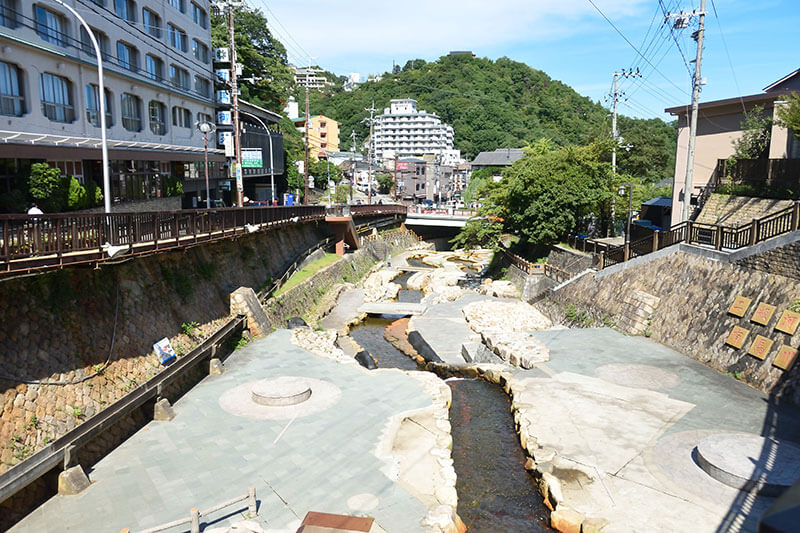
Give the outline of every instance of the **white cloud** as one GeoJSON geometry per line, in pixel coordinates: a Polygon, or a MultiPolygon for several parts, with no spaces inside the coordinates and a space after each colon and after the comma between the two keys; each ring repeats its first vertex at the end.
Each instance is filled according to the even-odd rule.
{"type": "MultiPolygon", "coordinates": [[[[607,24],[587,0],[464,0],[460,1],[410,0],[403,2],[369,2],[346,0],[338,2],[311,0],[299,3],[295,0],[254,0],[250,5],[264,11],[275,34],[288,48],[291,60],[303,64],[311,55],[320,65],[339,64],[349,56],[358,63],[351,68],[356,69],[365,59],[395,57],[402,59],[438,56],[452,50],[472,50],[483,56],[485,50],[552,40],[578,34],[587,22],[607,24]]],[[[649,12],[652,4],[646,0],[594,0],[610,19],[617,21],[642,14],[643,6],[649,12]]]]}

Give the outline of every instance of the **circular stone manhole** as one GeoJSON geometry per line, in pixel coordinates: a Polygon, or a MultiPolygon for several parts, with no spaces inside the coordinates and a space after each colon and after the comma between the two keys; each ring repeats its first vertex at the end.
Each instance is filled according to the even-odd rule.
{"type": "Polygon", "coordinates": [[[232,415],[261,420],[283,420],[306,416],[326,410],[337,402],[341,396],[341,390],[335,385],[329,382],[317,379],[295,376],[294,375],[248,382],[225,391],[220,397],[218,401],[221,408],[232,415]]]}
{"type": "Polygon", "coordinates": [[[653,390],[671,388],[677,385],[680,381],[679,376],[673,372],[651,365],[627,363],[610,363],[599,367],[595,370],[597,377],[606,381],[623,386],[653,390]]]}
{"type": "Polygon", "coordinates": [[[711,477],[727,485],[743,491],[755,491],[764,496],[777,496],[800,478],[800,445],[788,441],[770,438],[748,433],[722,433],[709,436],[699,442],[696,448],[696,457],[698,465],[711,477]]]}
{"type": "Polygon", "coordinates": [[[286,406],[299,404],[309,399],[312,394],[312,389],[310,388],[306,379],[288,376],[274,379],[261,381],[254,384],[251,389],[251,396],[253,401],[258,404],[266,406],[286,406]]]}

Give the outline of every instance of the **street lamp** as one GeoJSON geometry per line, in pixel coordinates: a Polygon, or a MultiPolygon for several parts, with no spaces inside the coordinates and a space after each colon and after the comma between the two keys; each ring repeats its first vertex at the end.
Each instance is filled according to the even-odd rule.
{"type": "Polygon", "coordinates": [[[77,18],[85,30],[90,39],[95,51],[97,63],[98,81],[98,96],[100,117],[102,161],[103,169],[104,209],[105,214],[111,213],[111,198],[108,155],[106,131],[106,109],[104,81],[101,51],[93,31],[83,18],[79,15],[75,9],[68,5],[62,0],[53,0],[66,9],[77,18]]]}
{"type": "Polygon", "coordinates": [[[628,205],[627,218],[626,230],[625,239],[625,244],[630,244],[630,230],[632,214],[632,189],[634,184],[629,182],[621,184],[618,191],[619,196],[624,197],[626,186],[628,189],[628,197],[629,201],[628,205]]]}
{"type": "Polygon", "coordinates": [[[207,201],[207,209],[211,209],[209,178],[208,151],[208,141],[207,137],[209,133],[213,133],[216,129],[216,125],[208,121],[196,122],[196,128],[203,134],[204,142],[204,165],[206,189],[207,201]]]}

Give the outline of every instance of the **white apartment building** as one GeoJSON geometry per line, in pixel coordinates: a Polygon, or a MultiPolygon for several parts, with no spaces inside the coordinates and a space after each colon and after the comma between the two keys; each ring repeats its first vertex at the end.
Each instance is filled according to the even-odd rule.
{"type": "Polygon", "coordinates": [[[310,67],[308,68],[301,68],[293,67],[295,84],[301,87],[308,87],[311,89],[320,89],[334,84],[323,76],[324,70],[310,67]]]}
{"type": "MultiPolygon", "coordinates": [[[[203,137],[195,128],[196,121],[211,121],[215,111],[210,44],[209,0],[65,0],[84,17],[99,41],[103,63],[112,201],[146,200],[163,196],[165,176],[183,180],[185,193],[200,189],[204,146],[203,137]]],[[[102,185],[98,81],[95,53],[88,34],[69,11],[52,0],[1,0],[0,5],[0,151],[0,194],[10,191],[15,174],[25,172],[32,162],[45,162],[84,183],[90,179],[102,185]]],[[[213,178],[219,177],[224,156],[212,143],[209,152],[213,178]]]]}
{"type": "Polygon", "coordinates": [[[384,108],[384,113],[376,117],[374,129],[374,141],[375,159],[382,160],[386,151],[392,151],[399,157],[420,156],[424,154],[435,154],[452,150],[454,143],[454,134],[452,126],[442,123],[438,115],[417,110],[417,100],[411,99],[391,99],[389,108],[384,108]]]}

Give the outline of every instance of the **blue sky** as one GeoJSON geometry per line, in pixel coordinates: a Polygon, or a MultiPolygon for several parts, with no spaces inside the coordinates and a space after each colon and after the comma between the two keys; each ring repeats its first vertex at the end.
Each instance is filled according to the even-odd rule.
{"type": "MultiPolygon", "coordinates": [[[[619,111],[630,116],[671,118],[662,109],[690,102],[692,64],[686,64],[679,51],[678,43],[688,61],[694,58],[696,47],[690,36],[696,25],[670,33],[662,12],[662,5],[670,12],[698,10],[700,0],[593,0],[597,6],[656,68],[657,72],[632,49],[588,0],[438,0],[406,0],[402,2],[327,1],[307,0],[299,10],[297,0],[251,0],[250,6],[263,10],[275,35],[287,46],[290,61],[298,65],[317,64],[340,75],[358,71],[364,77],[390,70],[393,60],[401,64],[414,57],[432,60],[452,50],[472,50],[477,56],[495,59],[504,55],[543,71],[596,101],[606,102],[614,70],[638,66],[644,77],[620,83],[625,95],[619,111]]],[[[706,34],[702,76],[708,80],[701,94],[701,102],[762,92],[763,87],[800,67],[800,58],[796,51],[800,12],[797,0],[715,0],[717,18],[711,0],[707,0],[706,34]]]]}

